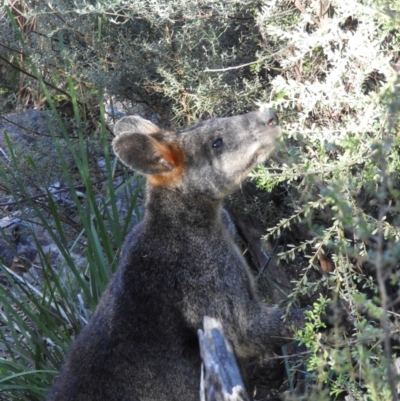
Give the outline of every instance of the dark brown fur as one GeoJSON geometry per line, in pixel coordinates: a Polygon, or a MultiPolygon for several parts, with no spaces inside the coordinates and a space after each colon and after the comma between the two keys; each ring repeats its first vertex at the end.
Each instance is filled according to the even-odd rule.
{"type": "Polygon", "coordinates": [[[144,220],[126,237],[118,270],[108,286],[92,319],[74,343],[57,380],[47,397],[48,401],[101,401],[105,400],[134,401],[166,400],[185,401],[199,401],[200,361],[197,330],[202,327],[203,316],[208,315],[221,321],[226,334],[233,343],[236,354],[240,357],[247,357],[289,341],[292,335],[292,328],[303,325],[303,310],[293,310],[284,323],[281,318],[284,313],[281,309],[268,307],[258,300],[248,268],[223,221],[221,205],[223,197],[238,186],[252,168],[268,156],[280,131],[276,116],[269,109],[234,117],[209,120],[190,127],[180,132],[164,132],[149,122],[137,117],[126,117],[116,124],[113,146],[118,157],[131,168],[149,176],[144,220]],[[218,146],[218,139],[222,139],[222,146],[218,146]]]}

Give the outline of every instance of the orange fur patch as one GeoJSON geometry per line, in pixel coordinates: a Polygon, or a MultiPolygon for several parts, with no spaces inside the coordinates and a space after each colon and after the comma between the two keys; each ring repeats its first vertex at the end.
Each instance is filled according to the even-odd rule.
{"type": "Polygon", "coordinates": [[[156,148],[162,158],[174,166],[172,170],[164,173],[158,174],[153,174],[148,176],[148,179],[151,184],[155,186],[165,186],[169,185],[174,184],[179,181],[183,171],[184,163],[184,154],[182,150],[178,147],[173,145],[169,145],[164,143],[157,142],[156,148]]]}

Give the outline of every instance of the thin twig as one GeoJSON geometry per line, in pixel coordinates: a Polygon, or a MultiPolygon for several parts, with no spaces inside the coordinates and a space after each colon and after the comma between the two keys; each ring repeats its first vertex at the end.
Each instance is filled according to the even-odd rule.
{"type": "Polygon", "coordinates": [[[324,174],[332,172],[337,171],[343,170],[349,168],[350,166],[361,165],[365,163],[365,161],[355,161],[351,162],[345,164],[347,165],[340,166],[336,166],[334,167],[321,170],[316,170],[299,173],[288,174],[280,173],[256,174],[251,174],[248,176],[252,178],[275,177],[279,177],[283,176],[289,178],[306,176],[316,174],[324,174]]]}
{"type": "Polygon", "coordinates": [[[314,17],[310,14],[309,14],[305,8],[300,2],[299,0],[294,0],[294,4],[297,9],[302,13],[310,17],[311,20],[319,27],[321,27],[322,26],[320,22],[314,17]]]}
{"type": "MultiPolygon", "coordinates": [[[[16,205],[18,204],[28,202],[26,201],[36,200],[47,196],[48,195],[44,193],[39,195],[38,195],[27,198],[17,201],[4,203],[0,203],[0,207],[12,205],[16,205]]],[[[65,188],[49,193],[52,195],[54,195],[65,192],[70,191],[70,188],[65,188]]],[[[80,185],[73,188],[76,190],[79,189],[84,189],[85,187],[84,185],[80,185]]],[[[17,195],[22,197],[24,196],[22,195],[17,195]]]]}
{"type": "MultiPolygon", "coordinates": [[[[35,135],[53,138],[53,136],[54,135],[41,133],[27,128],[14,122],[15,121],[10,120],[7,118],[3,116],[0,116],[0,119],[2,119],[15,126],[23,130],[31,133],[35,135]]],[[[79,137],[75,136],[71,136],[68,138],[73,139],[79,139],[79,137]]],[[[63,139],[63,137],[61,136],[57,138],[63,139]]]]}
{"type": "Polygon", "coordinates": [[[267,268],[277,248],[279,241],[284,233],[286,229],[285,227],[282,231],[281,235],[279,235],[275,242],[274,246],[269,257],[259,272],[259,273],[255,281],[257,283],[262,276],[264,272],[267,268]]]}
{"type": "Polygon", "coordinates": [[[0,47],[1,46],[5,48],[10,51],[20,54],[24,56],[26,56],[26,54],[21,51],[10,47],[2,43],[0,43],[0,47]]]}
{"type": "MultiPolygon", "coordinates": [[[[14,205],[27,202],[33,200],[39,199],[48,196],[46,195],[48,194],[45,193],[38,195],[27,198],[17,201],[14,202],[0,203],[0,207],[5,206],[14,205]]],[[[68,187],[69,188],[65,188],[49,193],[52,195],[54,195],[72,190],[68,187]]],[[[102,183],[108,179],[104,178],[100,180],[92,183],[93,186],[95,186],[102,183]]],[[[84,189],[87,187],[84,185],[78,185],[73,187],[74,190],[84,189]]],[[[116,178],[123,175],[124,174],[116,174],[115,177],[116,178]]],[[[18,196],[23,197],[23,195],[21,195],[15,194],[18,196]]]]}
{"type": "MultiPolygon", "coordinates": [[[[0,59],[10,66],[14,69],[36,80],[38,80],[36,76],[30,73],[16,65],[10,62],[5,58],[0,55],[0,59]]],[[[43,79],[43,77],[42,76],[43,82],[44,84],[52,88],[68,97],[70,99],[72,99],[70,94],[69,94],[63,90],[43,79]]],[[[76,102],[82,106],[84,105],[79,101],[76,102]]]]}
{"type": "MultiPolygon", "coordinates": [[[[287,49],[289,47],[285,47],[277,52],[266,56],[251,62],[243,64],[236,66],[217,69],[212,69],[207,68],[203,71],[205,72],[224,72],[226,71],[238,69],[255,64],[268,59],[269,58],[279,54],[287,49]]],[[[316,18],[309,14],[302,4],[297,0],[295,0],[294,5],[304,14],[310,16],[310,18],[318,27],[322,27],[320,23],[316,18]]]]}
{"type": "Polygon", "coordinates": [[[251,62],[236,66],[223,68],[217,69],[211,69],[207,68],[203,71],[206,72],[223,72],[231,70],[238,69],[254,64],[255,64],[268,59],[269,58],[279,54],[285,51],[289,47],[286,47],[276,52],[268,55],[251,62]]]}

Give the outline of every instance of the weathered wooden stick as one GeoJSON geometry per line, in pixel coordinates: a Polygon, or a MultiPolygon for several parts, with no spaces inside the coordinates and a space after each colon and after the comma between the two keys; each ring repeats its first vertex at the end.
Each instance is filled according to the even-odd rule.
{"type": "Polygon", "coordinates": [[[200,395],[200,401],[250,401],[250,398],[246,392],[231,344],[224,335],[221,323],[216,319],[205,316],[203,320],[203,325],[204,331],[198,330],[201,357],[203,362],[201,372],[200,395]]]}

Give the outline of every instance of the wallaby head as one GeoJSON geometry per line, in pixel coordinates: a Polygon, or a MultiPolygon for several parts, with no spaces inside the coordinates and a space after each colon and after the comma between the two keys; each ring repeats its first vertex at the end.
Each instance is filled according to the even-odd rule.
{"type": "Polygon", "coordinates": [[[273,149],[275,140],[281,133],[278,118],[272,110],[265,109],[238,116],[206,120],[177,132],[165,131],[148,121],[136,116],[125,117],[116,123],[114,131],[117,136],[113,141],[113,147],[116,154],[123,163],[132,169],[148,176],[149,184],[155,186],[163,186],[183,192],[208,196],[214,199],[221,199],[240,184],[253,167],[264,161],[273,149]]]}

